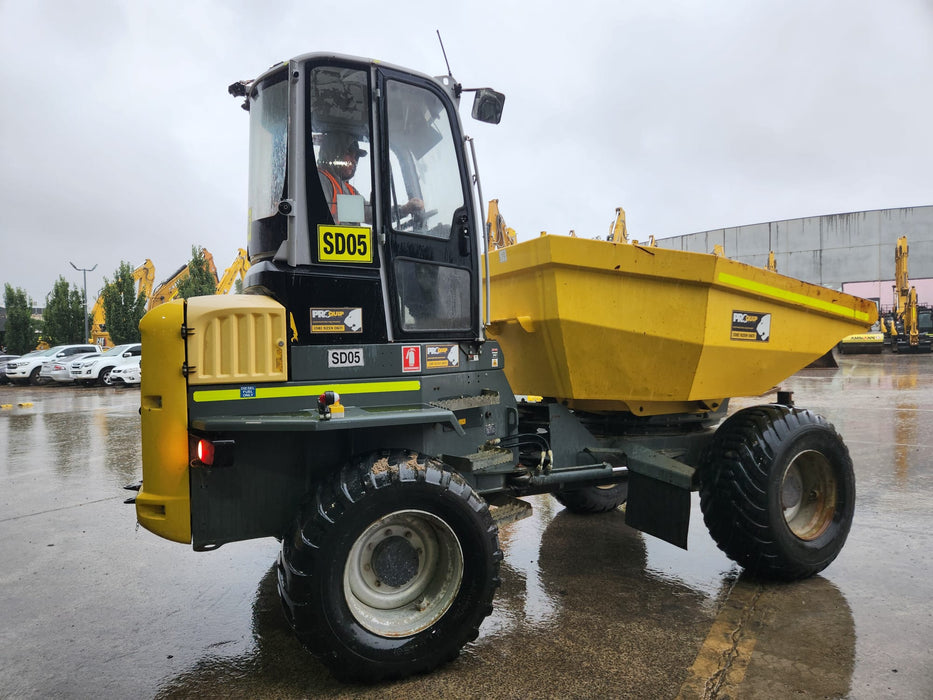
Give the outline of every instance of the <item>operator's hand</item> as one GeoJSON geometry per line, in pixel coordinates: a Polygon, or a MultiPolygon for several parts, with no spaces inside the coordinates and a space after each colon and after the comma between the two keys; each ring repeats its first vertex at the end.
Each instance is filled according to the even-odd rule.
{"type": "Polygon", "coordinates": [[[407,216],[424,210],[424,202],[419,198],[412,198],[405,204],[400,207],[400,216],[407,216]]]}

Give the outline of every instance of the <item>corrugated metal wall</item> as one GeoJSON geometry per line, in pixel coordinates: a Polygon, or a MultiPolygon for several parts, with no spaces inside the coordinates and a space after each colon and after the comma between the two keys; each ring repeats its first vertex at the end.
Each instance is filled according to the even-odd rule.
{"type": "MultiPolygon", "coordinates": [[[[658,246],[697,252],[712,252],[716,244],[722,245],[727,257],[760,267],[767,266],[769,250],[774,252],[779,273],[840,290],[845,283],[893,280],[894,274],[894,251],[897,237],[907,235],[909,247],[909,276],[913,281],[933,277],[933,206],[923,206],[828,215],[725,228],[657,240],[658,246]]],[[[920,298],[921,303],[933,303],[933,299],[920,298]]]]}

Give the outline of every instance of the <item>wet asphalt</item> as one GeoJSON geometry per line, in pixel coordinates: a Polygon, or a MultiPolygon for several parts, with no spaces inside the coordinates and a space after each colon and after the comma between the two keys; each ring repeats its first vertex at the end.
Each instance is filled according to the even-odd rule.
{"type": "MultiPolygon", "coordinates": [[[[123,486],[140,478],[138,389],[0,386],[0,579],[0,697],[485,698],[933,698],[933,365],[933,356],[840,356],[838,369],[806,369],[783,383],[799,404],[829,417],[846,440],[855,464],[858,495],[853,529],[839,558],[819,576],[792,584],[764,584],[747,579],[709,540],[695,497],[688,552],[628,529],[622,513],[577,517],[546,496],[532,498],[534,515],[499,531],[505,557],[495,611],[456,661],[428,675],[373,687],[338,684],[293,638],[279,609],[273,565],[279,544],[272,539],[227,545],[214,552],[197,553],[138,529],[123,486]]],[[[773,399],[734,399],[732,409],[773,399]]]]}

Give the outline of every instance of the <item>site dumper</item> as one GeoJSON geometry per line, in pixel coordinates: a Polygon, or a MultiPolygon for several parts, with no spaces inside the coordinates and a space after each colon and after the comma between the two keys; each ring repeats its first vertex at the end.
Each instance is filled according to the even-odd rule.
{"type": "MultiPolygon", "coordinates": [[[[142,322],[144,365],[141,394],[143,477],[135,502],[138,522],[162,537],[206,550],[249,538],[276,537],[283,543],[277,566],[282,609],[300,640],[340,678],[369,682],[427,671],[455,657],[491,611],[502,559],[496,525],[530,514],[526,495],[549,493],[576,512],[599,513],[624,505],[629,525],[685,547],[692,491],[699,490],[705,520],[719,547],[759,577],[794,580],[829,566],[844,544],[854,511],[854,476],[847,448],[829,423],[778,393],[778,402],[726,415],[729,397],[764,392],[876,318],[872,303],[713,256],[549,235],[483,254],[479,177],[456,111],[463,88],[449,76],[436,79],[376,61],[311,53],[273,67],[257,79],[230,86],[250,113],[249,258],[244,294],[174,300],[148,312],[142,322]]],[[[486,88],[474,90],[473,117],[498,123],[505,97],[486,88]]]]}

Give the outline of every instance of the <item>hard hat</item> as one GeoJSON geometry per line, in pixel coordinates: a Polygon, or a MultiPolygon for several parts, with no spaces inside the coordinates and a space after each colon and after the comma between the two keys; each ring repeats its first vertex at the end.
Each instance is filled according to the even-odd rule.
{"type": "Polygon", "coordinates": [[[367,155],[367,151],[359,148],[358,138],[349,132],[341,131],[332,131],[326,133],[322,140],[322,160],[327,161],[348,154],[355,155],[358,159],[367,155]]]}

